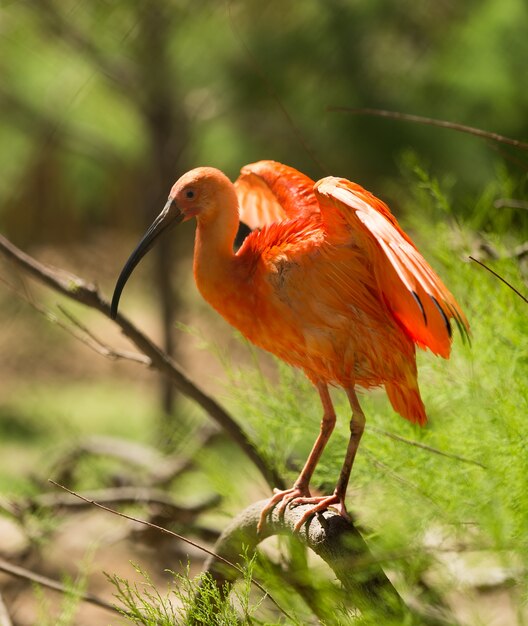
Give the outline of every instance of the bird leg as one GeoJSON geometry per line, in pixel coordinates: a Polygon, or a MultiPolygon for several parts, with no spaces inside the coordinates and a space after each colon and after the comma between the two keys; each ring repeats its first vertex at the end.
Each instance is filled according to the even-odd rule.
{"type": "Polygon", "coordinates": [[[328,389],[327,385],[323,383],[317,383],[317,388],[319,392],[324,411],[319,434],[307,460],[302,470],[292,488],[285,490],[274,489],[275,495],[271,497],[267,505],[263,508],[257,528],[258,533],[264,524],[268,513],[277,503],[281,502],[279,512],[283,512],[289,503],[296,502],[298,498],[310,498],[309,484],[314,471],[335,426],[336,420],[336,416],[328,389]]]}
{"type": "Polygon", "coordinates": [[[317,513],[325,510],[330,506],[336,509],[340,514],[348,519],[348,515],[345,504],[345,496],[353,464],[365,426],[365,417],[356,394],[353,386],[345,388],[352,410],[352,417],[350,423],[350,437],[344,461],[334,493],[330,496],[312,497],[300,497],[295,499],[293,505],[310,504],[315,505],[306,512],[296,524],[295,530],[299,531],[303,524],[310,518],[317,513]]]}

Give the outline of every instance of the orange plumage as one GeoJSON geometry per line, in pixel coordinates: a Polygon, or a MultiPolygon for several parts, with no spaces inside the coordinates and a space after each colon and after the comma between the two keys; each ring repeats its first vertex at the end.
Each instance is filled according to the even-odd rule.
{"type": "Polygon", "coordinates": [[[345,515],[344,494],[365,420],[354,390],[356,384],[366,389],[383,385],[395,410],[410,421],[424,424],[427,416],[418,390],[415,345],[448,358],[452,341],[450,319],[454,319],[461,332],[467,335],[470,326],[456,301],[401,228],[387,206],[359,185],[340,178],[328,177],[316,183],[294,169],[270,160],[245,166],[234,186],[219,170],[201,167],[184,175],[172,188],[167,206],[126,265],[113,298],[115,311],[123,283],[159,231],[169,222],[197,216],[194,268],[196,283],[204,298],[229,322],[254,343],[304,371],[319,391],[324,409],[323,427],[310,456],[294,487],[273,497],[263,515],[277,502],[313,502],[312,513],[334,504],[345,515]],[[333,497],[311,498],[308,483],[336,420],[327,386],[337,385],[346,389],[353,411],[352,434],[341,475],[333,497]],[[232,250],[239,218],[253,229],[236,254],[232,250]]]}

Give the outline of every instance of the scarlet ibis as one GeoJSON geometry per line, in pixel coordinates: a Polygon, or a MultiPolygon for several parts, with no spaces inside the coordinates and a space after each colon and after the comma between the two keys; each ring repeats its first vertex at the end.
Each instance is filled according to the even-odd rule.
{"type": "Polygon", "coordinates": [[[313,514],[332,506],[346,517],[345,494],[366,420],[354,388],[384,387],[394,410],[408,420],[423,425],[427,417],[418,386],[415,345],[448,359],[452,341],[450,320],[454,320],[463,337],[469,335],[469,325],[459,305],[395,219],[386,204],[358,185],[342,178],[326,177],[316,183],[295,169],[273,161],[262,161],[244,167],[234,185],[220,170],[202,166],[183,175],[171,188],[167,203],[130,256],[117,281],[112,302],[112,314],[115,318],[121,293],[130,274],[161,233],[173,225],[196,216],[197,224],[194,253],[194,276],[201,295],[232,325],[252,342],[302,370],[319,391],[323,409],[320,431],[303,469],[291,489],[276,492],[262,512],[260,526],[278,502],[282,511],[287,505],[313,504],[297,525],[298,530],[313,514]],[[335,490],[332,495],[312,497],[308,485],[337,419],[329,391],[329,384],[344,388],[351,406],[350,439],[335,490]],[[253,229],[236,253],[232,250],[240,219],[253,229]]]}

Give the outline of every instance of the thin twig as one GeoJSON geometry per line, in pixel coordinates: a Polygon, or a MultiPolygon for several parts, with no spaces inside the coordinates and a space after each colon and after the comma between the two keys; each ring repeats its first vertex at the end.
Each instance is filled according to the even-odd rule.
{"type": "Polygon", "coordinates": [[[57,307],[70,321],[75,326],[79,328],[85,335],[91,339],[93,343],[91,346],[101,355],[112,360],[127,360],[139,363],[148,367],[151,365],[151,360],[147,357],[145,355],[128,351],[122,351],[112,348],[102,341],[88,328],[83,324],[70,312],[64,307],[58,304],[57,307]]]}
{"type": "Polygon", "coordinates": [[[412,440],[368,424],[367,428],[368,430],[393,439],[413,446],[418,447],[433,453],[439,455],[458,460],[466,463],[475,465],[487,470],[485,465],[477,461],[452,453],[446,452],[423,443],[412,440]]]}
{"type": "Polygon", "coordinates": [[[442,508],[440,506],[434,499],[414,483],[402,477],[389,466],[378,459],[376,457],[372,452],[363,446],[362,452],[372,464],[376,466],[396,481],[411,489],[425,499],[435,506],[438,511],[443,512],[442,508]]]}
{"type": "Polygon", "coordinates": [[[526,303],[528,304],[528,299],[522,294],[510,283],[496,272],[482,262],[478,260],[472,256],[469,256],[469,259],[481,266],[501,281],[511,289],[515,293],[526,303]]]}
{"type": "Polygon", "coordinates": [[[498,145],[490,141],[486,143],[488,146],[507,161],[512,163],[523,170],[528,170],[528,162],[513,155],[503,149],[498,145]]]}
{"type": "Polygon", "coordinates": [[[500,134],[461,124],[417,115],[371,108],[353,108],[338,106],[330,106],[326,109],[331,112],[337,112],[348,113],[358,115],[368,115],[382,117],[445,128],[474,135],[482,138],[513,146],[524,150],[528,150],[528,143],[507,137],[500,134]]]}
{"type": "MultiPolygon", "coordinates": [[[[190,545],[216,559],[217,559],[229,567],[235,569],[240,574],[244,575],[244,570],[227,559],[219,555],[205,547],[175,532],[153,523],[118,511],[88,498],[58,483],[49,478],[50,483],[76,497],[96,507],[120,517],[124,518],[169,535],[178,539],[190,545]]],[[[251,581],[258,589],[264,593],[287,618],[291,620],[291,617],[259,582],[252,578],[251,581]]]]}
{"type": "Polygon", "coordinates": [[[45,317],[47,321],[57,326],[63,330],[95,352],[111,360],[127,360],[145,365],[150,367],[150,360],[145,355],[126,351],[115,350],[95,337],[91,331],[90,331],[62,307],[58,305],[59,310],[76,326],[82,331],[85,335],[79,333],[69,326],[63,323],[57,315],[50,310],[43,307],[36,302],[31,295],[24,281],[24,293],[18,290],[4,278],[0,276],[0,282],[8,288],[18,297],[27,303],[36,311],[45,317]]]}
{"type": "MultiPolygon", "coordinates": [[[[157,346],[122,314],[119,312],[115,321],[122,331],[151,362],[152,367],[170,378],[180,392],[200,406],[213,420],[218,423],[260,471],[270,486],[285,488],[284,480],[278,473],[258,451],[242,428],[234,419],[215,399],[208,395],[193,383],[178,366],[175,361],[157,346]]],[[[95,286],[68,272],[44,265],[17,248],[5,236],[0,235],[0,250],[4,255],[39,281],[67,297],[99,311],[110,319],[110,304],[101,295],[95,286]]]]}
{"type": "Polygon", "coordinates": [[[13,564],[0,557],[0,571],[20,579],[27,580],[60,593],[73,595],[83,601],[97,606],[103,609],[123,615],[123,611],[119,609],[112,604],[93,594],[82,593],[74,589],[69,588],[57,581],[33,572],[22,567],[13,564]]]}

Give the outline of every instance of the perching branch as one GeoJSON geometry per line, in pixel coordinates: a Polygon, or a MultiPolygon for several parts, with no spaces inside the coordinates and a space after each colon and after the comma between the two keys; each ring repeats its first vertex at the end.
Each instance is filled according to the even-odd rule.
{"type": "MultiPolygon", "coordinates": [[[[288,507],[282,516],[276,506],[270,513],[262,533],[257,534],[257,527],[263,507],[267,505],[267,499],[253,504],[237,516],[224,531],[214,547],[215,553],[232,562],[239,562],[245,548],[251,554],[260,542],[271,536],[280,535],[294,536],[306,547],[312,550],[330,566],[342,586],[344,602],[360,609],[376,604],[385,606],[387,617],[403,619],[410,612],[419,612],[423,624],[453,624],[445,606],[409,608],[391,583],[354,524],[332,510],[325,511],[311,519],[297,534],[294,529],[297,522],[311,505],[288,507]]],[[[206,571],[221,589],[226,583],[233,583],[240,574],[236,570],[228,569],[211,555],[206,562],[206,571]]]]}
{"type": "Polygon", "coordinates": [[[445,128],[466,133],[486,139],[513,146],[520,149],[528,150],[528,143],[507,137],[500,134],[461,124],[417,115],[371,108],[353,108],[338,106],[331,106],[326,109],[331,112],[338,112],[359,115],[366,115],[382,117],[399,120],[445,128]]]}
{"type": "MultiPolygon", "coordinates": [[[[167,376],[181,393],[199,405],[213,420],[219,424],[259,470],[270,486],[285,487],[283,480],[278,474],[260,454],[244,431],[228,412],[220,406],[216,400],[197,387],[183,372],[174,361],[124,316],[119,312],[115,321],[122,331],[150,361],[150,366],[167,376]]],[[[110,305],[101,295],[96,286],[66,271],[42,264],[19,249],[0,234],[0,251],[9,259],[32,276],[49,287],[69,298],[99,311],[110,319],[110,305]]]]}

